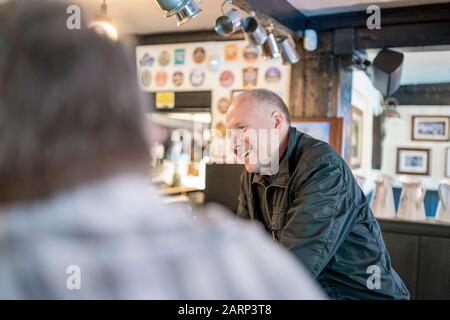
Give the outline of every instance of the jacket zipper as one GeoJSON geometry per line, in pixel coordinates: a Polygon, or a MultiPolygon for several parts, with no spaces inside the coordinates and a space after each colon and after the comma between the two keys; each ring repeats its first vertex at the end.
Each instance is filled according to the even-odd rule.
{"type": "MultiPolygon", "coordinates": [[[[265,206],[268,217],[269,225],[269,227],[271,227],[273,223],[272,218],[273,220],[273,212],[272,215],[268,208],[267,193],[268,189],[272,186],[274,187],[285,188],[285,186],[277,185],[270,185],[266,187],[265,185],[257,181],[254,181],[263,187],[264,189],[265,206]]],[[[276,234],[276,230],[272,230],[271,228],[271,232],[273,239],[273,240],[278,241],[276,234]]]]}
{"type": "MultiPolygon", "coordinates": [[[[266,186],[268,187],[265,187],[265,203],[266,211],[268,215],[269,225],[269,227],[271,227],[273,223],[272,218],[273,220],[273,213],[270,212],[268,206],[267,195],[267,191],[270,186],[266,186]]],[[[275,235],[275,230],[272,230],[272,227],[271,230],[272,236],[274,241],[277,241],[276,234],[275,235]]]]}

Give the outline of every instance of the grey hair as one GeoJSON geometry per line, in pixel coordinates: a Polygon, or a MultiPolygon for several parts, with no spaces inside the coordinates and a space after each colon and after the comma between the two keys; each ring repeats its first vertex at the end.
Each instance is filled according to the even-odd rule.
{"type": "Polygon", "coordinates": [[[62,189],[74,187],[80,183],[112,175],[116,173],[134,171],[147,172],[149,160],[148,142],[144,129],[143,99],[137,85],[135,70],[130,50],[97,34],[83,23],[81,30],[68,30],[66,26],[67,4],[44,0],[40,1],[16,0],[0,5],[0,204],[42,198],[62,189]]]}
{"type": "Polygon", "coordinates": [[[290,117],[288,108],[280,96],[274,92],[270,90],[266,89],[254,89],[243,93],[236,98],[240,100],[243,99],[249,99],[257,105],[266,106],[275,106],[284,116],[287,122],[290,123],[290,117]]]}

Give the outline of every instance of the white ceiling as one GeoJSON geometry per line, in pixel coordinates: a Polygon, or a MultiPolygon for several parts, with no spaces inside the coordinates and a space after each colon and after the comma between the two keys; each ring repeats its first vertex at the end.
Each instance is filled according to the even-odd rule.
{"type": "MultiPolygon", "coordinates": [[[[109,15],[121,33],[133,33],[137,34],[160,33],[183,31],[211,30],[214,26],[215,19],[221,15],[221,0],[204,0],[203,9],[202,13],[194,19],[177,28],[176,17],[167,18],[163,16],[163,12],[156,4],[154,0],[107,0],[108,10],[109,15]]],[[[90,15],[97,13],[103,0],[71,0],[70,3],[78,4],[82,6],[84,12],[90,15]]]]}
{"type": "Polygon", "coordinates": [[[439,3],[450,3],[450,0],[287,0],[298,10],[308,16],[322,15],[355,11],[365,11],[369,5],[375,4],[380,6],[380,8],[398,7],[430,4],[439,3]]]}

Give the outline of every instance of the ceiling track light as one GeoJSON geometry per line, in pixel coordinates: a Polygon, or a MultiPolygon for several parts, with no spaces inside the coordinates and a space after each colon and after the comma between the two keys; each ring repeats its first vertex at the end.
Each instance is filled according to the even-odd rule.
{"type": "Polygon", "coordinates": [[[225,4],[230,3],[231,5],[232,1],[230,0],[225,0],[221,6],[222,16],[218,17],[215,22],[215,26],[214,29],[219,36],[227,37],[234,33],[242,28],[242,22],[239,11],[233,8],[225,13],[224,8],[225,4]]]}
{"type": "MultiPolygon", "coordinates": [[[[166,17],[176,16],[177,22],[177,26],[180,26],[186,22],[196,17],[200,14],[202,10],[199,5],[195,0],[154,0],[160,9],[164,11],[166,17]]],[[[198,2],[203,4],[203,0],[198,2]]]]}
{"type": "Polygon", "coordinates": [[[295,43],[293,39],[290,35],[286,35],[279,38],[278,42],[280,46],[281,50],[281,54],[283,62],[283,64],[294,64],[300,61],[300,56],[297,51],[295,43]]]}
{"type": "Polygon", "coordinates": [[[227,4],[232,4],[232,0],[224,0],[221,5],[222,15],[216,19],[214,28],[217,34],[223,37],[227,37],[237,31],[242,30],[248,43],[261,48],[263,59],[267,60],[282,57],[284,64],[296,64],[300,59],[299,53],[297,51],[295,43],[290,35],[278,37],[276,35],[276,31],[272,22],[271,21],[267,27],[263,26],[257,18],[255,12],[251,11],[247,17],[241,19],[239,11],[233,8],[225,12],[224,7],[227,4]]]}
{"type": "Polygon", "coordinates": [[[114,41],[118,41],[118,32],[116,28],[112,23],[112,19],[108,15],[108,8],[105,0],[103,2],[100,8],[100,12],[91,23],[88,27],[92,28],[100,34],[105,36],[109,38],[114,41]]]}
{"type": "Polygon", "coordinates": [[[262,48],[262,55],[264,59],[268,60],[277,58],[281,56],[281,52],[276,38],[274,34],[274,28],[272,23],[271,22],[267,28],[266,27],[267,35],[267,40],[263,43],[262,48]]]}
{"type": "Polygon", "coordinates": [[[259,46],[263,45],[266,41],[268,36],[266,30],[257,19],[255,16],[247,16],[242,22],[242,28],[245,34],[247,41],[251,44],[259,46]]]}

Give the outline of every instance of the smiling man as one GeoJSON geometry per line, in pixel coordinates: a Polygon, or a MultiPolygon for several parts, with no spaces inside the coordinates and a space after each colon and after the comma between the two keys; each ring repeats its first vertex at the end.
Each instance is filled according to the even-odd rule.
{"type": "Polygon", "coordinates": [[[234,152],[245,164],[245,171],[241,178],[241,189],[239,198],[238,217],[262,222],[274,238],[290,250],[309,270],[333,299],[409,299],[409,293],[402,281],[392,267],[381,233],[380,228],[369,207],[367,200],[344,160],[326,143],[298,131],[290,126],[288,110],[282,99],[269,90],[257,89],[243,94],[234,100],[227,114],[227,127],[231,134],[231,144],[234,152]]]}

